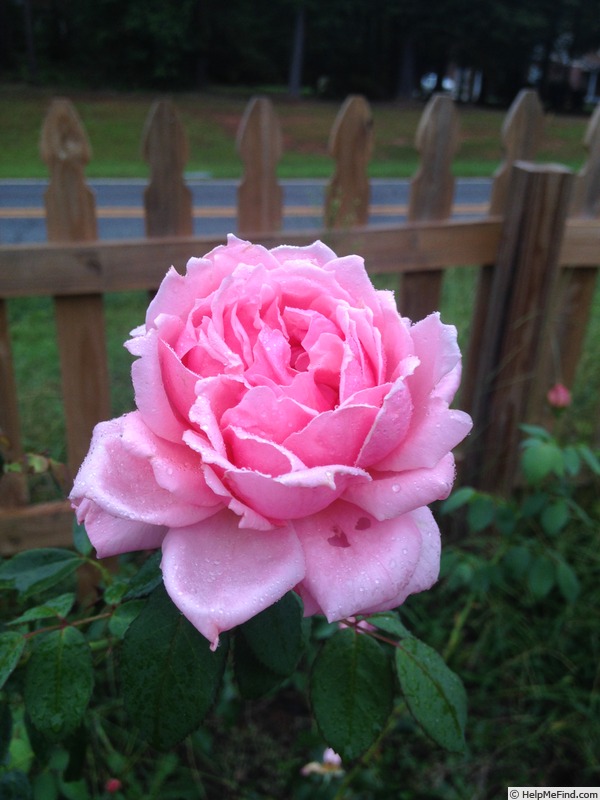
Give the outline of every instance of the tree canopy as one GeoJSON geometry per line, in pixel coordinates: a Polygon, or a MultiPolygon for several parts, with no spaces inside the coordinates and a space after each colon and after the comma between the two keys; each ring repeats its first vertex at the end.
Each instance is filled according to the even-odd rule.
{"type": "Polygon", "coordinates": [[[357,91],[375,99],[391,98],[418,88],[420,77],[430,72],[442,78],[449,64],[482,72],[485,98],[502,102],[513,97],[532,75],[531,66],[536,65],[541,91],[546,94],[552,81],[550,65],[558,52],[567,61],[600,47],[600,21],[596,0],[485,0],[326,0],[193,0],[166,3],[161,0],[0,0],[0,74],[6,79],[23,77],[39,81],[76,80],[88,86],[173,88],[197,88],[207,84],[287,85],[294,52],[296,77],[301,66],[302,86],[334,97],[357,91]]]}

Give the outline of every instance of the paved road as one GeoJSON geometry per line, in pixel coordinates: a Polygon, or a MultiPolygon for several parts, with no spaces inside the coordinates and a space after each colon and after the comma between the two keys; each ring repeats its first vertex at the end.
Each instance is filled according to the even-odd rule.
{"type": "MultiPolygon", "coordinates": [[[[0,244],[45,242],[46,234],[43,207],[43,196],[47,183],[40,180],[9,181],[0,180],[0,244]]],[[[96,194],[99,234],[100,239],[138,238],[144,236],[142,201],[146,180],[106,180],[89,181],[96,194]]],[[[235,212],[237,180],[211,180],[189,177],[187,181],[193,193],[194,211],[194,234],[199,235],[224,235],[235,228],[235,212]]],[[[284,191],[284,230],[299,230],[318,227],[322,224],[322,211],[325,180],[282,180],[284,191]]],[[[374,179],[372,183],[372,198],[370,224],[390,224],[405,218],[410,183],[406,180],[374,179]]],[[[455,203],[455,217],[478,217],[486,212],[492,182],[488,179],[478,178],[457,180],[455,203]]]]}

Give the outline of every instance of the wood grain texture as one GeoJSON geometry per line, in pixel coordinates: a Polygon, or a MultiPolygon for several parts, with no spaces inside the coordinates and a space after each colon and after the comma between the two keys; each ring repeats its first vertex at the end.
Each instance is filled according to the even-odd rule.
{"type": "Polygon", "coordinates": [[[281,228],[283,216],[283,191],[277,180],[276,170],[283,151],[280,124],[271,101],[265,97],[254,97],[249,102],[239,126],[236,145],[244,166],[243,176],[237,192],[237,230],[244,235],[276,231],[281,228]]]}
{"type": "Polygon", "coordinates": [[[492,289],[493,301],[479,350],[476,368],[478,391],[473,403],[474,433],[471,437],[467,462],[467,478],[481,488],[508,493],[516,477],[520,423],[530,421],[540,398],[540,368],[545,345],[552,329],[555,294],[559,273],[558,255],[570,198],[573,175],[564,168],[533,165],[518,161],[513,169],[508,208],[496,264],[492,289]]]}
{"type": "MultiPolygon", "coordinates": [[[[98,294],[84,296],[80,289],[79,297],[67,297],[53,291],[61,368],[62,388],[67,434],[67,460],[70,471],[74,475],[87,451],[94,425],[110,415],[109,385],[102,295],[98,294]]],[[[93,194],[85,182],[84,168],[90,158],[90,146],[81,122],[72,104],[64,99],[53,100],[43,126],[40,147],[41,157],[49,167],[50,183],[45,198],[48,242],[93,241],[97,238],[95,203],[93,194]]]]}
{"type": "Polygon", "coordinates": [[[183,172],[188,159],[188,143],[186,134],[176,109],[170,100],[159,100],[153,104],[147,117],[142,136],[142,153],[144,160],[150,165],[150,176],[148,184],[144,191],[145,228],[147,237],[156,237],[172,235],[188,236],[193,234],[193,204],[191,191],[183,179],[183,172]]]}
{"type": "Polygon", "coordinates": [[[325,226],[328,228],[341,229],[367,224],[369,215],[370,187],[367,170],[373,147],[373,119],[369,102],[361,95],[350,95],[342,105],[333,124],[328,143],[328,151],[335,163],[333,175],[326,189],[324,211],[325,226]]]}

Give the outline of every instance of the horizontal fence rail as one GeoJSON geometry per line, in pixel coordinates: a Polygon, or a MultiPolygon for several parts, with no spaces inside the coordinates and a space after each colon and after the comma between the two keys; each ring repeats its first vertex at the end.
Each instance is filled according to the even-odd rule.
{"type": "MultiPolygon", "coordinates": [[[[474,415],[474,431],[461,455],[461,476],[483,488],[506,492],[514,482],[519,422],[542,420],[544,391],[559,377],[572,383],[583,346],[600,259],[600,111],[591,118],[585,140],[590,157],[578,176],[561,167],[531,164],[541,141],[543,113],[536,93],[523,90],[507,114],[501,134],[505,156],[496,173],[488,212],[480,218],[464,221],[451,220],[454,190],[451,165],[459,143],[459,115],[451,99],[434,95],[424,112],[414,140],[422,162],[411,183],[406,224],[365,228],[369,207],[368,163],[373,142],[373,115],[365,98],[353,96],[345,101],[333,126],[328,148],[335,163],[323,210],[324,227],[309,231],[281,233],[283,195],[275,171],[282,152],[281,133],[273,105],[265,98],[253,98],[240,123],[237,145],[245,170],[239,186],[236,232],[268,247],[284,243],[303,245],[321,239],[340,255],[359,253],[371,273],[398,276],[398,303],[402,314],[415,320],[439,308],[444,271],[453,267],[479,267],[479,280],[471,326],[471,340],[464,368],[461,405],[474,415]]],[[[95,201],[83,174],[92,154],[82,125],[70,101],[54,100],[42,127],[41,154],[51,176],[45,200],[48,243],[36,245],[0,245],[0,446],[5,461],[20,461],[23,451],[7,306],[12,298],[46,296],[53,298],[66,425],[68,471],[73,476],[87,450],[94,424],[110,415],[103,296],[109,292],[156,289],[171,264],[182,272],[190,256],[199,256],[223,242],[223,237],[192,236],[193,207],[183,174],[188,155],[187,139],[174,106],[166,100],[152,105],[142,136],[142,155],[150,166],[150,179],[144,195],[146,239],[113,242],[97,240],[95,201]]],[[[13,471],[0,477],[0,556],[33,546],[70,544],[73,515],[66,500],[29,505],[25,475],[13,471]]]]}

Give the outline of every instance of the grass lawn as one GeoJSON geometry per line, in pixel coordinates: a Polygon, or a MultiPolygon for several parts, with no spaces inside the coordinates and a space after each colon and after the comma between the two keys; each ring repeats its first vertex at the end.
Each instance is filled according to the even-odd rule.
{"type": "MultiPolygon", "coordinates": [[[[93,150],[93,158],[87,170],[88,177],[145,177],[148,170],[140,155],[140,141],[145,118],[155,95],[150,93],[85,92],[60,90],[73,101],[85,125],[93,150]]],[[[250,94],[182,93],[174,97],[189,139],[190,157],[186,170],[207,173],[216,178],[235,178],[241,175],[241,163],[235,148],[236,132],[250,94]]],[[[284,154],[279,167],[280,177],[329,177],[333,164],[326,150],[329,134],[340,106],[339,102],[312,100],[290,102],[280,95],[273,95],[273,101],[283,130],[284,154]]],[[[7,85],[0,87],[0,128],[2,135],[0,154],[0,178],[23,178],[46,177],[47,171],[38,154],[39,131],[50,101],[57,93],[51,90],[7,85]]],[[[420,104],[373,103],[372,108],[374,123],[374,148],[370,169],[372,177],[410,177],[416,170],[419,159],[414,147],[415,132],[424,106],[420,104]]],[[[454,162],[456,176],[483,176],[492,174],[502,157],[500,132],[506,111],[465,107],[460,108],[461,145],[454,162]]],[[[584,162],[585,153],[582,143],[588,118],[547,115],[540,160],[559,162],[576,169],[584,162]]]]}

